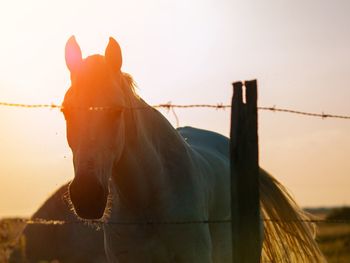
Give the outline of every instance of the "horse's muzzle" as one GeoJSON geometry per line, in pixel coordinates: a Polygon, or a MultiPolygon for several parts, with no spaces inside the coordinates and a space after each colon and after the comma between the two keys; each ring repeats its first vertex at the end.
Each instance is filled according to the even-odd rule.
{"type": "Polygon", "coordinates": [[[84,219],[99,219],[103,217],[105,209],[107,203],[108,193],[94,176],[88,174],[76,176],[69,186],[69,193],[71,201],[78,216],[84,219]]]}

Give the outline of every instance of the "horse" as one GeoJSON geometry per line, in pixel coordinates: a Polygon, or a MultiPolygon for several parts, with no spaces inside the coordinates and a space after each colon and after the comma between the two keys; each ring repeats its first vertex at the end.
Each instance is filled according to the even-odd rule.
{"type": "MultiPolygon", "coordinates": [[[[120,46],[114,38],[110,37],[104,55],[94,54],[83,59],[81,50],[74,36],[67,41],[65,49],[66,64],[70,72],[71,84],[65,95],[61,108],[66,121],[67,140],[73,154],[74,177],[69,186],[69,197],[75,213],[78,218],[92,222],[98,221],[103,223],[105,253],[109,262],[127,263],[132,262],[147,262],[213,263],[232,262],[231,239],[230,184],[229,139],[220,134],[191,127],[173,128],[164,116],[137,95],[136,86],[131,75],[122,71],[122,54],[120,46]],[[219,220],[228,220],[228,223],[214,223],[219,220]]],[[[313,226],[304,221],[308,217],[297,205],[282,185],[268,173],[261,169],[259,174],[262,217],[277,220],[277,222],[264,222],[264,230],[263,257],[273,262],[280,260],[284,262],[323,262],[324,259],[314,240],[313,226]]]]}

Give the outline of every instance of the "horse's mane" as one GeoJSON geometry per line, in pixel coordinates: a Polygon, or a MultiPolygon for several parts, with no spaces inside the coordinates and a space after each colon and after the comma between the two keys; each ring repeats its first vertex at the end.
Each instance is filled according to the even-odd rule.
{"type": "Polygon", "coordinates": [[[132,96],[133,95],[138,99],[140,99],[139,95],[136,93],[137,85],[132,76],[128,73],[122,72],[122,77],[124,81],[124,84],[126,84],[126,85],[122,85],[124,89],[127,89],[132,92],[132,96]]]}

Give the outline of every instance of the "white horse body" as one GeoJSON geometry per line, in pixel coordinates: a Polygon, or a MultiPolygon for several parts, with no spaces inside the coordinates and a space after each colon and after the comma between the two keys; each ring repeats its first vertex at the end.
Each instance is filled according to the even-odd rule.
{"type": "MultiPolygon", "coordinates": [[[[86,220],[102,218],[104,222],[105,248],[107,257],[110,262],[127,263],[142,262],[147,263],[220,263],[231,262],[231,229],[229,223],[209,223],[205,222],[227,220],[231,218],[230,205],[229,140],[223,136],[216,133],[187,127],[175,130],[167,120],[157,111],[148,105],[135,94],[131,77],[121,71],[122,60],[120,48],[116,41],[111,38],[104,56],[95,55],[82,60],[80,48],[73,37],[66,44],[66,62],[71,73],[72,85],[66,94],[63,106],[63,110],[67,123],[67,140],[73,152],[75,177],[69,187],[70,199],[77,215],[86,220]]],[[[263,257],[271,261],[296,262],[321,262],[323,258],[314,241],[310,226],[300,221],[306,217],[281,185],[265,172],[260,170],[260,183],[261,210],[264,217],[282,220],[273,224],[265,223],[264,236],[263,257]]]]}
{"type": "MultiPolygon", "coordinates": [[[[230,241],[230,225],[226,223],[209,225],[202,223],[191,223],[191,221],[226,220],[230,218],[228,140],[222,136],[211,132],[190,128],[183,128],[178,131],[187,140],[187,144],[172,128],[166,144],[161,142],[149,144],[149,146],[164,144],[164,150],[168,153],[162,153],[160,148],[150,150],[157,156],[153,157],[148,154],[140,158],[145,159],[148,166],[153,162],[149,158],[158,159],[157,170],[149,173],[136,174],[137,178],[148,177],[148,182],[141,185],[143,194],[141,207],[135,213],[131,213],[132,209],[129,205],[123,203],[128,197],[118,183],[112,185],[113,200],[110,218],[110,222],[131,222],[140,223],[140,225],[121,225],[105,224],[105,230],[107,254],[111,262],[228,262],[231,256],[230,241]],[[143,224],[142,222],[153,222],[152,226],[143,224]],[[177,141],[181,142],[179,147],[177,141]]],[[[147,171],[149,167],[140,167],[138,171],[147,171]]],[[[136,158],[135,163],[131,165],[132,170],[138,165],[136,158]]],[[[126,176],[130,175],[133,171],[124,171],[126,176]]],[[[118,169],[115,176],[119,176],[118,169]]],[[[128,193],[132,195],[136,193],[128,193]]]]}

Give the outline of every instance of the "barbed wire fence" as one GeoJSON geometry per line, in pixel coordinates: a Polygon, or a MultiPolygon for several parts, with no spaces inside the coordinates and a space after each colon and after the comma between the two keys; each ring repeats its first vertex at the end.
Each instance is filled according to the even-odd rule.
{"type": "MultiPolygon", "coordinates": [[[[172,225],[195,224],[211,224],[232,223],[231,218],[226,220],[205,220],[183,221],[156,221],[134,222],[114,222],[112,221],[104,222],[100,220],[89,220],[89,223],[95,224],[128,225],[172,225]]],[[[343,115],[331,114],[323,112],[319,113],[298,110],[286,108],[282,108],[275,106],[269,107],[258,107],[258,110],[263,111],[267,111],[281,113],[286,113],[324,119],[331,119],[350,120],[350,115],[343,115]]],[[[230,109],[232,106],[228,104],[219,103],[213,104],[174,104],[170,102],[152,105],[153,108],[160,109],[164,109],[173,113],[176,119],[177,125],[180,123],[177,115],[174,109],[203,108],[221,110],[230,109]]],[[[77,224],[87,224],[84,220],[69,221],[59,220],[50,220],[39,218],[14,218],[13,220],[19,223],[23,223],[31,225],[54,225],[77,224]]],[[[296,221],[308,223],[318,223],[341,224],[350,224],[350,219],[315,219],[295,220],[264,218],[260,221],[273,223],[276,222],[294,222],[296,221]]],[[[57,104],[28,104],[18,103],[0,102],[0,106],[7,107],[34,109],[49,109],[64,110],[64,106],[57,104]]],[[[89,107],[85,110],[94,111],[103,111],[108,110],[119,109],[121,108],[101,107],[89,107]]],[[[145,109],[149,107],[140,107],[136,108],[126,108],[124,109],[139,110],[145,109]]]]}

